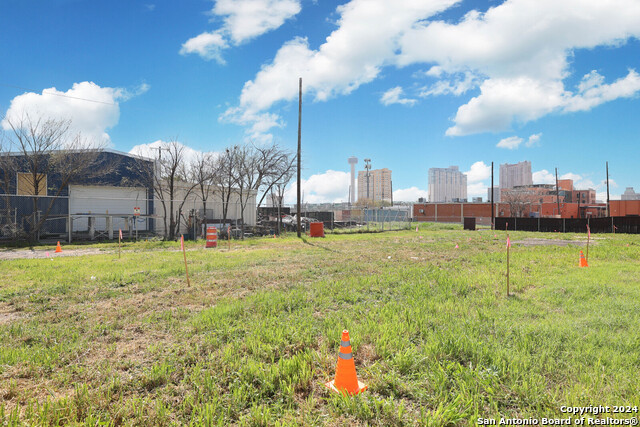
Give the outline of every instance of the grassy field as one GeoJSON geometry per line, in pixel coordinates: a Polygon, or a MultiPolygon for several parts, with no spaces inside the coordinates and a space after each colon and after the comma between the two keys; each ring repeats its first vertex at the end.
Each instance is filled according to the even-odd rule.
{"type": "MultiPolygon", "coordinates": [[[[595,235],[589,250],[589,268],[577,268],[579,245],[587,235],[511,232],[511,297],[505,296],[505,233],[489,231],[465,232],[460,227],[424,224],[416,230],[375,234],[331,235],[324,239],[254,239],[213,250],[189,242],[187,248],[191,286],[185,284],[183,257],[176,243],[159,242],[127,243],[119,260],[115,244],[99,245],[100,254],[49,259],[0,260],[0,419],[4,425],[428,425],[475,425],[477,419],[566,417],[561,406],[640,405],[640,235],[595,235]],[[346,397],[330,394],[322,384],[333,378],[342,330],[349,329],[359,378],[370,388],[359,396],[346,397]]],[[[631,414],[604,414],[600,415],[627,419],[631,414]]]]}

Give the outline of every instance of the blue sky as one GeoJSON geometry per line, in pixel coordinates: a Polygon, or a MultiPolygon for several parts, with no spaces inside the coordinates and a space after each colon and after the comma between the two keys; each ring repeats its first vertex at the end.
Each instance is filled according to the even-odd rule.
{"type": "Polygon", "coordinates": [[[348,157],[371,158],[373,167],[392,169],[395,198],[411,201],[426,194],[428,168],[456,165],[469,173],[469,196],[486,196],[489,166],[493,160],[497,176],[500,163],[531,160],[535,183],[551,182],[555,166],[561,176],[574,178],[579,188],[595,187],[600,199],[604,195],[605,161],[609,161],[613,195],[620,195],[628,185],[640,191],[639,155],[640,107],[640,3],[636,0],[526,0],[498,1],[414,0],[401,2],[386,0],[319,1],[305,0],[188,0],[177,1],[3,0],[0,4],[0,54],[4,63],[0,77],[0,114],[9,118],[25,111],[73,119],[75,129],[120,151],[141,150],[158,141],[176,139],[196,151],[218,151],[230,144],[251,140],[263,144],[272,141],[295,150],[297,134],[297,78],[303,77],[303,185],[307,202],[347,200],[348,194],[348,157]]]}

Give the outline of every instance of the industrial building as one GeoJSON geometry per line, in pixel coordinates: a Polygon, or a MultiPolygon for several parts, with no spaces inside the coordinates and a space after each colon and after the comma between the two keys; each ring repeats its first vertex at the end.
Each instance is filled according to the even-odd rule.
{"type": "Polygon", "coordinates": [[[459,171],[458,166],[451,166],[448,168],[430,168],[428,172],[428,193],[430,202],[466,202],[467,198],[467,176],[459,171]]]}
{"type": "MultiPolygon", "coordinates": [[[[19,154],[11,154],[12,168],[0,169],[0,239],[15,239],[17,235],[37,230],[40,238],[50,237],[67,240],[82,238],[96,239],[117,237],[119,228],[127,238],[138,233],[164,235],[170,209],[168,193],[160,199],[154,176],[157,167],[152,159],[112,150],[96,151],[92,158],[91,171],[74,177],[67,181],[63,177],[64,163],[56,163],[57,167],[44,168],[35,181],[29,172],[26,158],[19,154]]],[[[210,189],[213,194],[206,202],[206,209],[198,191],[188,191],[192,184],[181,182],[175,188],[173,209],[181,233],[191,233],[196,222],[219,223],[222,217],[222,201],[214,187],[210,189]]],[[[256,225],[256,193],[252,192],[246,205],[244,216],[245,225],[256,225]]],[[[232,192],[226,222],[237,222],[240,217],[240,207],[238,195],[232,192]]],[[[56,156],[55,152],[44,156],[42,160],[51,166],[55,162],[48,156],[56,156]]]]}

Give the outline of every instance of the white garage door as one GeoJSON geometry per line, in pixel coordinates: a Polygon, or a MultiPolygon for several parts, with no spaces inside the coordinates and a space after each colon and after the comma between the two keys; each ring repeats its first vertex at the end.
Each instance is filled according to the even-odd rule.
{"type": "MultiPolygon", "coordinates": [[[[112,215],[112,226],[114,230],[127,229],[126,220],[123,216],[131,216],[134,212],[134,207],[139,207],[141,216],[147,215],[146,189],[142,188],[102,186],[85,186],[71,185],[70,190],[70,215],[85,214],[91,214],[112,215]]],[[[88,219],[84,217],[76,217],[73,222],[73,231],[88,231],[88,219]]],[[[106,217],[96,217],[95,231],[106,231],[106,217]]],[[[136,224],[137,230],[148,230],[148,219],[142,217],[137,219],[136,224]]]]}

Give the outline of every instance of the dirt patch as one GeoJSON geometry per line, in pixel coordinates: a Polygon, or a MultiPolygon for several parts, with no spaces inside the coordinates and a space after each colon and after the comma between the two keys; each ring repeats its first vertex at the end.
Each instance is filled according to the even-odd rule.
{"type": "Polygon", "coordinates": [[[49,250],[16,249],[14,250],[4,249],[6,250],[0,250],[0,260],[27,259],[44,259],[48,258],[52,259],[62,257],[103,254],[113,252],[102,249],[67,249],[60,253],[55,253],[55,249],[49,250]]]}
{"type": "Polygon", "coordinates": [[[578,240],[564,240],[554,239],[532,238],[520,240],[510,242],[513,244],[518,244],[529,247],[532,246],[566,246],[570,244],[578,246],[586,246],[586,241],[578,240]]]}
{"type": "Polygon", "coordinates": [[[14,321],[25,317],[26,316],[18,312],[0,312],[0,325],[3,325],[8,324],[14,321]]]}

